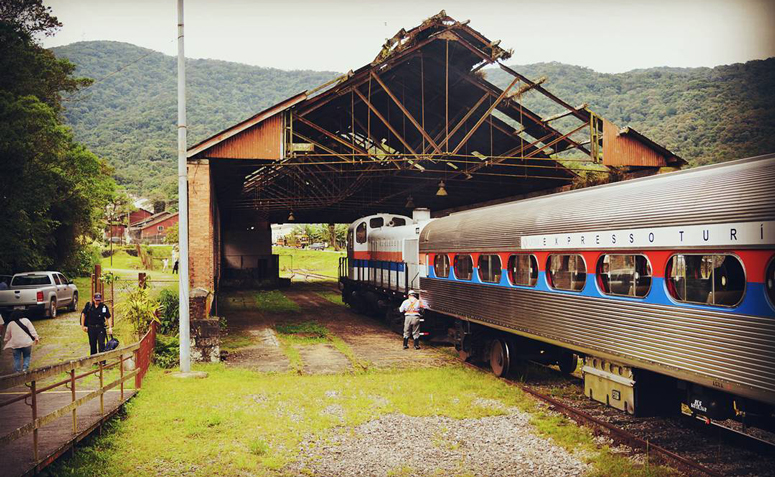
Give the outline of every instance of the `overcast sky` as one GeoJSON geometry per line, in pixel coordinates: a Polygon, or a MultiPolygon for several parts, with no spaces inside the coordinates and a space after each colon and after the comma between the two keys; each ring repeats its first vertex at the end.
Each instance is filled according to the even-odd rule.
{"type": "MultiPolygon", "coordinates": [[[[443,2],[426,0],[338,1],[294,0],[257,1],[239,0],[187,0],[185,16],[186,55],[190,58],[211,58],[276,68],[345,71],[363,66],[376,56],[384,40],[403,28],[409,29],[443,9],[457,21],[471,19],[471,26],[492,40],[502,39],[501,47],[514,49],[512,64],[556,61],[589,67],[597,71],[612,73],[656,66],[696,67],[735,63],[775,56],[775,0],[652,0],[636,2],[629,0],[448,0],[443,2]]],[[[86,40],[113,40],[131,43],[172,55],[176,54],[176,0],[43,0],[64,25],[55,37],[43,39],[48,48],[86,40]]]]}

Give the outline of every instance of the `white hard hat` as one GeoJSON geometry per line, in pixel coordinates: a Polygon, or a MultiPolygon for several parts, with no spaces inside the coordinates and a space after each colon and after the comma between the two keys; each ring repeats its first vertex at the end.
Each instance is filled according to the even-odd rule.
{"type": "Polygon", "coordinates": [[[415,290],[411,290],[411,288],[408,292],[408,295],[413,295],[417,296],[418,294],[415,290]]]}

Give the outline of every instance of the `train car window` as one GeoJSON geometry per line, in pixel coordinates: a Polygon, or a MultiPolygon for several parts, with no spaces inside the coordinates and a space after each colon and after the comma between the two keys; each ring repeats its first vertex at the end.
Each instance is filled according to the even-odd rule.
{"type": "Polygon", "coordinates": [[[454,270],[456,278],[462,280],[471,280],[473,272],[473,263],[472,259],[470,255],[456,255],[454,261],[454,270]]]}
{"type": "Polygon", "coordinates": [[[393,217],[391,222],[392,224],[392,226],[402,226],[406,225],[406,221],[404,218],[398,217],[393,217]]]}
{"type": "Polygon", "coordinates": [[[771,305],[775,308],[775,258],[771,259],[766,271],[765,281],[766,289],[767,294],[771,305]]]}
{"type": "Polygon", "coordinates": [[[384,224],[384,219],[381,217],[376,217],[378,218],[374,218],[370,219],[369,224],[370,228],[379,228],[383,226],[384,224]]]}
{"type": "Polygon", "coordinates": [[[357,226],[356,231],[356,242],[360,244],[365,243],[366,243],[367,239],[367,229],[366,224],[367,223],[363,222],[357,226]]]}
{"type": "Polygon", "coordinates": [[[684,254],[672,256],[668,263],[666,273],[668,291],[674,299],[684,302],[720,306],[735,306],[741,302],[745,292],[746,282],[745,272],[742,264],[738,258],[732,255],[703,255],[684,254]]]}
{"type": "Polygon", "coordinates": [[[449,257],[445,254],[436,254],[434,258],[434,269],[436,277],[442,278],[446,278],[449,276],[450,264],[449,257]]]}
{"type": "Polygon", "coordinates": [[[538,276],[538,265],[535,255],[520,254],[522,255],[514,255],[510,256],[508,264],[508,269],[510,281],[514,285],[534,287],[536,285],[538,276]]]}
{"type": "Polygon", "coordinates": [[[482,282],[499,283],[502,275],[500,256],[493,254],[489,255],[480,255],[478,261],[478,269],[479,277],[482,282]]]}
{"type": "Polygon", "coordinates": [[[652,281],[652,271],[650,263],[644,255],[616,255],[604,255],[598,260],[597,271],[598,282],[603,293],[609,295],[625,296],[643,298],[649,293],[652,281]]]}
{"type": "Polygon", "coordinates": [[[584,287],[586,280],[586,266],[582,255],[573,254],[567,255],[551,254],[547,261],[547,276],[550,287],[561,290],[577,291],[581,291],[584,287]]]}

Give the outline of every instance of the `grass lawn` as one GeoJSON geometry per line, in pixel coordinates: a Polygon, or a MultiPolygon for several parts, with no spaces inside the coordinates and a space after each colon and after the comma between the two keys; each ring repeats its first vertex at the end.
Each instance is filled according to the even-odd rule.
{"type": "Polygon", "coordinates": [[[346,306],[342,299],[342,295],[341,292],[335,291],[330,291],[326,290],[324,291],[320,291],[316,292],[316,294],[337,305],[346,306]]]}
{"type": "MultiPolygon", "coordinates": [[[[313,320],[278,324],[275,329],[283,350],[291,361],[291,370],[286,373],[261,373],[220,364],[198,364],[193,369],[209,372],[207,379],[180,380],[170,377],[165,369],[152,367],[143,382],[143,390],[127,404],[125,418],[112,420],[105,432],[78,449],[74,457],[54,464],[49,470],[52,475],[91,476],[153,476],[160,475],[215,476],[284,476],[283,467],[296,460],[298,444],[310,437],[325,437],[344,428],[351,428],[390,413],[401,413],[411,416],[445,416],[458,419],[499,415],[505,412],[502,407],[487,405],[489,399],[530,413],[535,432],[580,455],[591,464],[590,477],[616,476],[657,477],[672,475],[668,469],[654,465],[642,466],[607,448],[597,446],[590,431],[542,407],[518,389],[495,378],[490,374],[455,365],[409,370],[380,370],[358,365],[348,345],[324,326],[313,320]],[[319,342],[329,342],[352,361],[354,372],[330,375],[301,375],[293,362],[300,346],[319,342]]],[[[286,251],[294,255],[294,268],[304,268],[336,276],[339,254],[275,248],[275,253],[286,251]]],[[[255,294],[256,303],[263,312],[298,313],[299,306],[279,291],[263,291],[255,294]]],[[[237,334],[223,343],[223,349],[238,349],[251,344],[251,338],[237,334]]],[[[339,293],[321,289],[315,293],[334,303],[341,303],[339,293]]]]}
{"type": "Polygon", "coordinates": [[[461,367],[377,372],[358,374],[301,376],[293,374],[265,374],[213,364],[194,367],[210,374],[204,380],[180,380],[169,377],[165,371],[153,367],[144,381],[143,391],[128,404],[126,419],[112,421],[110,431],[78,450],[74,458],[57,464],[51,469],[54,475],[92,476],[155,475],[283,475],[280,469],[293,460],[299,443],[309,436],[322,436],[339,426],[352,427],[389,413],[401,413],[411,416],[445,416],[461,419],[497,415],[505,412],[497,407],[480,405],[478,399],[490,399],[531,412],[537,432],[555,440],[561,446],[586,452],[594,470],[591,475],[669,476],[665,469],[653,466],[648,469],[634,465],[627,459],[595,446],[590,432],[559,416],[547,414],[521,392],[487,374],[461,367]],[[333,414],[325,410],[334,408],[343,412],[333,414]]]}
{"type": "Polygon", "coordinates": [[[113,257],[104,257],[100,260],[103,271],[112,271],[120,276],[132,276],[136,278],[138,272],[144,272],[154,276],[159,276],[172,277],[172,269],[174,264],[171,260],[171,253],[172,247],[167,245],[149,247],[153,258],[154,270],[149,270],[144,269],[140,258],[130,255],[126,250],[120,249],[114,249],[113,257]],[[170,259],[168,263],[168,269],[164,273],[162,259],[170,259]]]}
{"type": "Polygon", "coordinates": [[[302,269],[333,278],[338,278],[338,265],[340,257],[347,256],[345,251],[336,252],[327,250],[323,251],[304,250],[300,249],[280,247],[273,247],[272,253],[279,255],[280,267],[280,272],[281,276],[287,277],[291,275],[291,269],[302,269]]]}

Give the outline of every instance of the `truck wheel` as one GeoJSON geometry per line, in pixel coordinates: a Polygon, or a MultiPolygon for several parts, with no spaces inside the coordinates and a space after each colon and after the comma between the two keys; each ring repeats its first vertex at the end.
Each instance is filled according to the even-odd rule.
{"type": "Polygon", "coordinates": [[[490,365],[493,372],[496,376],[501,377],[508,375],[510,369],[511,359],[511,348],[510,343],[506,340],[496,339],[491,343],[490,354],[490,365]]]}
{"type": "Polygon", "coordinates": [[[578,363],[578,356],[574,353],[565,351],[561,352],[558,360],[558,364],[561,371],[566,374],[572,374],[576,370],[578,363]]]}
{"type": "Polygon", "coordinates": [[[52,298],[50,302],[49,309],[49,317],[52,318],[56,318],[57,314],[57,307],[56,300],[52,298]]]}
{"type": "Polygon", "coordinates": [[[69,311],[76,311],[78,307],[78,294],[76,291],[73,295],[73,298],[70,306],[69,307],[69,311]]]}

